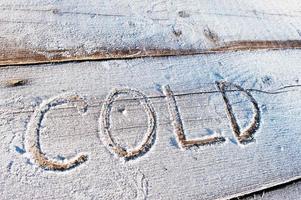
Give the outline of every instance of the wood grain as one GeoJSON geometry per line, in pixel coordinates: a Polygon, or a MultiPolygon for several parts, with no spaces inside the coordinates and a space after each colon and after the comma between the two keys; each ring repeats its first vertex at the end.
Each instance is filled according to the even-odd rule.
{"type": "Polygon", "coordinates": [[[142,0],[128,2],[116,0],[112,1],[94,0],[71,2],[66,0],[60,1],[47,0],[42,2],[38,0],[29,1],[23,0],[16,0],[8,1],[0,0],[0,65],[57,62],[79,60],[91,60],[141,57],[146,56],[183,55],[217,52],[265,49],[291,49],[300,48],[301,22],[300,17],[301,3],[297,0],[292,0],[288,2],[280,0],[257,0],[253,1],[219,0],[194,1],[190,0],[184,3],[178,0],[174,1],[158,0],[154,1],[142,0]]]}
{"type": "MultiPolygon", "coordinates": [[[[17,66],[1,67],[0,72],[0,151],[1,155],[0,170],[0,196],[6,199],[177,199],[225,199],[240,196],[301,178],[300,138],[301,68],[301,52],[297,50],[277,51],[236,52],[215,54],[175,57],[147,58],[93,62],[17,66]],[[225,81],[238,85],[253,96],[258,104],[261,113],[259,129],[253,134],[254,140],[246,144],[240,144],[233,132],[222,93],[216,85],[216,81],[225,81]],[[110,135],[118,146],[123,149],[135,149],[145,138],[150,121],[148,115],[141,102],[141,96],[123,94],[111,103],[106,102],[114,88],[120,89],[127,88],[138,90],[146,96],[156,115],[154,139],[147,149],[130,160],[124,159],[122,155],[117,155],[107,142],[105,137],[107,125],[101,125],[100,120],[103,105],[110,104],[110,135]],[[162,88],[168,84],[174,95],[183,124],[184,132],[187,139],[193,139],[223,136],[226,142],[183,149],[179,145],[170,114],[167,99],[162,88]],[[55,171],[51,169],[45,170],[37,161],[27,145],[31,139],[35,139],[35,134],[39,140],[39,149],[48,160],[67,164],[75,155],[86,154],[88,160],[68,170],[55,171]],[[33,116],[40,111],[44,113],[38,125],[38,135],[28,128],[34,123],[33,116]],[[65,93],[76,93],[84,100],[84,104],[75,98],[71,101],[54,101],[55,99],[67,97],[65,93]],[[43,110],[48,104],[49,110],[43,110]]],[[[234,86],[224,90],[231,105],[238,124],[242,130],[250,124],[254,112],[250,99],[234,86]]]]}

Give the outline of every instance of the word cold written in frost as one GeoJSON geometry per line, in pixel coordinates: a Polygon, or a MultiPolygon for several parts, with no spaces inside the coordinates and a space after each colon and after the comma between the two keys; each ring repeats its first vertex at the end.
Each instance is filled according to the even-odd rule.
{"type": "MultiPolygon", "coordinates": [[[[99,120],[99,132],[104,140],[103,142],[111,152],[127,160],[143,155],[151,148],[154,143],[157,126],[157,121],[156,112],[149,99],[141,92],[137,90],[126,88],[114,89],[106,98],[101,108],[99,120]],[[131,150],[121,147],[121,145],[115,142],[110,129],[111,114],[113,103],[119,96],[124,94],[132,96],[134,99],[138,99],[144,110],[147,115],[148,121],[147,130],[140,144],[131,150]]],[[[259,127],[260,123],[260,109],[255,99],[248,91],[237,85],[225,81],[221,82],[216,82],[217,87],[222,96],[225,106],[227,115],[231,125],[233,133],[239,143],[244,144],[252,141],[253,135],[259,127]],[[249,125],[243,131],[239,126],[228,98],[226,88],[230,87],[230,86],[245,95],[253,106],[253,116],[249,125]]],[[[30,153],[34,162],[44,169],[64,171],[75,167],[88,160],[88,156],[84,154],[79,154],[72,158],[67,160],[61,161],[49,158],[41,151],[40,144],[40,131],[42,122],[45,115],[51,108],[64,104],[73,104],[80,111],[84,113],[87,105],[84,100],[77,95],[72,94],[68,95],[57,96],[44,101],[35,111],[32,116],[27,129],[26,138],[26,151],[30,153]]],[[[179,145],[182,149],[187,149],[193,146],[205,145],[225,142],[225,138],[221,136],[191,139],[186,138],[181,117],[175,97],[169,85],[167,85],[161,88],[165,96],[166,102],[176,138],[179,145]]]]}

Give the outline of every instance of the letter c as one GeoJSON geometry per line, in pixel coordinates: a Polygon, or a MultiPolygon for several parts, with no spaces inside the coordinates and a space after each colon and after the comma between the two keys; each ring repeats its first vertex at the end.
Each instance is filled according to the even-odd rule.
{"type": "Polygon", "coordinates": [[[34,112],[31,118],[27,129],[26,138],[26,143],[25,145],[26,151],[30,153],[33,159],[38,165],[44,169],[57,171],[55,170],[64,171],[70,169],[79,165],[87,160],[88,156],[83,154],[79,154],[72,158],[66,161],[60,161],[48,158],[41,150],[40,145],[40,129],[42,121],[45,115],[50,109],[59,105],[68,103],[74,101],[79,100],[83,100],[78,96],[73,94],[69,95],[62,95],[54,97],[43,102],[41,104],[34,112]]]}

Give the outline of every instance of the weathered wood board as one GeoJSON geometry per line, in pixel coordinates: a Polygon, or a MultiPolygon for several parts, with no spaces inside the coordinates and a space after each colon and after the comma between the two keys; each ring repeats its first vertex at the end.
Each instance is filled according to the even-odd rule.
{"type": "Polygon", "coordinates": [[[259,192],[256,193],[248,196],[246,197],[242,197],[239,199],[250,200],[271,200],[269,199],[276,200],[288,199],[291,200],[299,200],[301,195],[301,181],[297,181],[284,186],[281,186],[279,189],[278,186],[275,190],[275,188],[259,192]]]}
{"type": "Polygon", "coordinates": [[[301,4],[299,0],[284,1],[280,0],[206,0],[200,1],[190,0],[185,2],[178,0],[149,0],[127,1],[119,0],[105,1],[101,0],[73,1],[35,0],[0,0],[0,65],[12,64],[37,63],[73,60],[98,59],[169,55],[203,53],[230,50],[259,49],[266,48],[270,49],[297,48],[301,47],[300,37],[301,33],[301,4]]]}
{"type": "Polygon", "coordinates": [[[5,199],[208,199],[224,199],[243,195],[301,178],[301,133],[301,84],[301,51],[295,50],[239,52],[175,57],[147,58],[94,62],[18,66],[0,67],[0,141],[1,162],[0,167],[0,195],[5,199]],[[184,141],[176,137],[182,127],[187,141],[220,137],[225,138],[217,143],[183,148],[184,141]],[[231,121],[237,123],[242,133],[251,124],[258,127],[251,129],[254,139],[246,143],[240,143],[235,135],[235,127],[231,121]],[[224,90],[215,83],[225,83],[229,84],[224,90]],[[74,162],[74,156],[82,155],[80,162],[74,162]],[[138,145],[145,151],[135,154],[138,145]],[[141,141],[146,141],[148,148],[141,146],[141,141]],[[166,91],[168,84],[174,96],[166,91]],[[152,136],[148,141],[147,132],[152,136]],[[131,153],[136,155],[133,160],[131,153]],[[75,97],[73,93],[80,95],[75,97]]]}

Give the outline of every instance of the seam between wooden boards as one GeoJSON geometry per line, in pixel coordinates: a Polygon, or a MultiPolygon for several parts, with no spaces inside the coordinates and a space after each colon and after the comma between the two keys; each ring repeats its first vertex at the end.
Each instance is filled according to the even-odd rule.
{"type": "Polygon", "coordinates": [[[293,183],[301,181],[301,176],[297,176],[297,177],[292,178],[288,180],[277,182],[279,183],[273,183],[267,184],[263,186],[259,189],[257,189],[239,193],[237,194],[231,195],[227,197],[223,198],[221,198],[221,200],[224,199],[236,200],[237,199],[250,197],[252,195],[267,191],[271,191],[279,189],[279,187],[284,187],[293,184],[293,183]]]}
{"type": "Polygon", "coordinates": [[[86,52],[81,49],[51,50],[25,49],[16,50],[16,56],[20,53],[19,57],[13,57],[5,58],[9,54],[15,53],[13,51],[3,52],[0,58],[0,66],[23,65],[35,64],[58,63],[78,61],[89,61],[106,60],[129,59],[148,57],[180,56],[192,55],[207,54],[221,53],[241,51],[273,50],[301,49],[301,40],[263,40],[253,41],[244,40],[240,41],[236,41],[226,42],[213,48],[203,49],[135,49],[113,50],[107,50],[103,49],[95,50],[95,52],[91,53],[86,52]],[[82,52],[78,57],[78,50],[82,52]],[[66,54],[70,56],[63,56],[66,54]],[[46,54],[52,54],[51,56],[46,54]]]}

